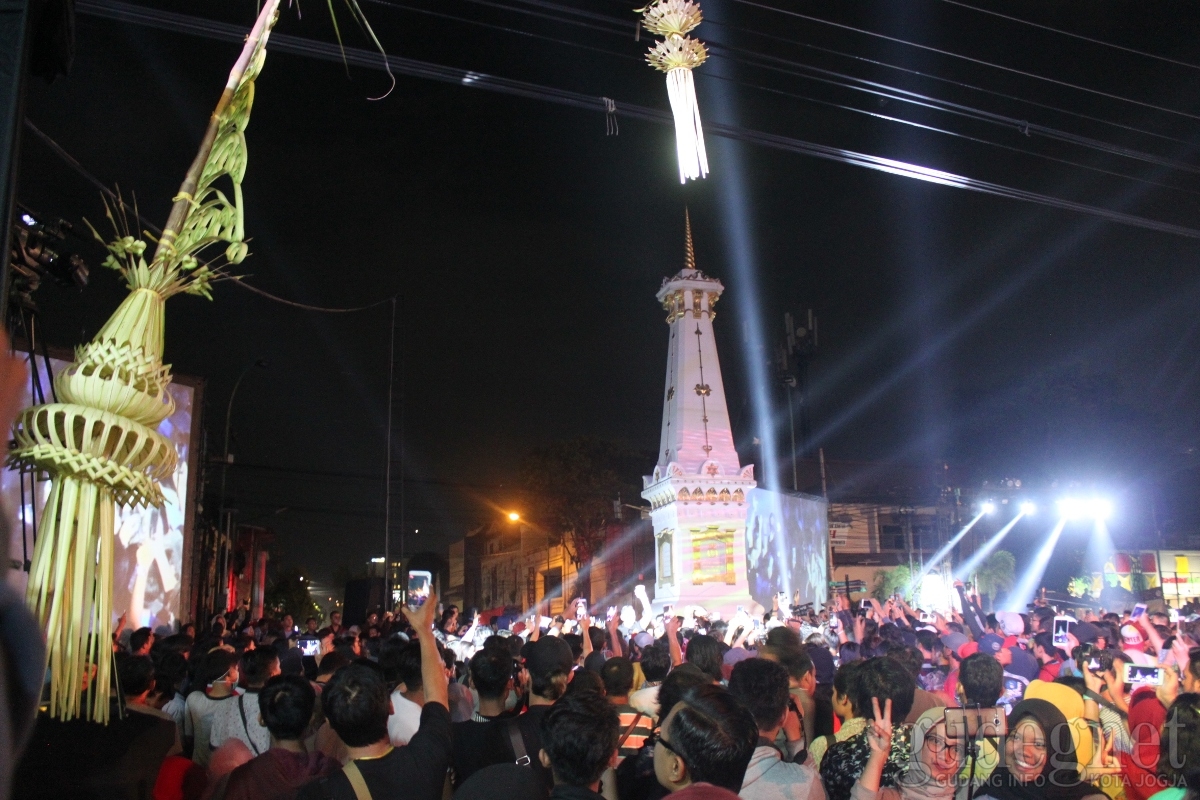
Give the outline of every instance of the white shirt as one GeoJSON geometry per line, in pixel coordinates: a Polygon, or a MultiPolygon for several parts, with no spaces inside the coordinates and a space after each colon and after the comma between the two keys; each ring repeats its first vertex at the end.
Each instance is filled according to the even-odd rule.
{"type": "Polygon", "coordinates": [[[202,691],[194,691],[187,696],[183,733],[185,737],[190,737],[194,740],[192,760],[199,765],[207,765],[211,754],[210,739],[213,717],[219,708],[236,703],[237,694],[221,698],[211,698],[202,691]]]}
{"type": "Polygon", "coordinates": [[[268,730],[259,723],[259,696],[257,691],[249,691],[239,696],[235,701],[220,705],[212,716],[210,738],[210,746],[214,751],[230,739],[238,739],[256,755],[266,752],[270,747],[270,735],[268,730]]]}
{"type": "Polygon", "coordinates": [[[399,690],[392,692],[393,714],[388,717],[388,734],[392,745],[396,747],[407,745],[419,728],[422,706],[406,699],[399,690]]]}
{"type": "Polygon", "coordinates": [[[657,722],[658,716],[658,697],[660,684],[640,689],[630,694],[628,700],[631,707],[657,722]]]}

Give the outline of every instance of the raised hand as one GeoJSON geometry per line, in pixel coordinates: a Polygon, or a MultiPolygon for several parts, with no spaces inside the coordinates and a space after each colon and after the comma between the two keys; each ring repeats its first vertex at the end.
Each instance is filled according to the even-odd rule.
{"type": "Polygon", "coordinates": [[[878,698],[872,698],[873,719],[870,726],[867,730],[867,738],[871,751],[885,756],[890,752],[892,735],[892,724],[891,720],[892,702],[890,698],[885,701],[885,706],[881,712],[878,698]]]}

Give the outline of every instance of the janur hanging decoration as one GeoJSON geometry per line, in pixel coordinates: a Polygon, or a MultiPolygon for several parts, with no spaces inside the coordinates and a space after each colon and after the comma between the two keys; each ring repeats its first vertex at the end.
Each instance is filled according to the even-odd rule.
{"type": "Polygon", "coordinates": [[[230,74],[198,152],[185,177],[149,264],[146,239],[130,230],[122,202],[107,207],[118,238],[106,244],[109,253],[104,265],[120,272],[131,292],[92,340],[76,349],[74,362],[54,377],[59,402],[27,408],[14,423],[15,447],[8,456],[11,467],[50,473],[50,488],[29,577],[27,601],[46,633],[50,683],[49,712],[60,719],[82,718],[107,724],[110,692],[114,518],[116,505],[164,506],[160,481],[174,472],[177,455],[172,443],[154,429],[172,410],[170,366],[163,364],[165,300],[182,292],[211,298],[211,284],[246,257],[241,186],[247,163],[246,130],[254,97],[254,81],[264,64],[267,39],[278,15],[279,0],[266,1],[230,74]],[[203,251],[224,245],[222,263],[200,261],[203,251]],[[215,185],[227,177],[230,194],[215,185]]]}
{"type": "Polygon", "coordinates": [[[649,64],[666,74],[669,100],[675,121],[677,153],[681,182],[705,177],[709,172],[692,71],[707,59],[707,51],[703,43],[686,35],[699,25],[703,19],[699,5],[691,0],[659,0],[640,10],[643,15],[642,25],[646,30],[664,38],[650,49],[647,55],[649,64]]]}

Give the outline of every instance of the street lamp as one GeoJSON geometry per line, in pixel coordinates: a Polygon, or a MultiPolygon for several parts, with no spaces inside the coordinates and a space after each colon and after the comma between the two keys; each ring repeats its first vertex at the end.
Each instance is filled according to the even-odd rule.
{"type": "Polygon", "coordinates": [[[521,519],[520,514],[516,512],[508,512],[507,516],[510,522],[516,522],[521,519]]]}

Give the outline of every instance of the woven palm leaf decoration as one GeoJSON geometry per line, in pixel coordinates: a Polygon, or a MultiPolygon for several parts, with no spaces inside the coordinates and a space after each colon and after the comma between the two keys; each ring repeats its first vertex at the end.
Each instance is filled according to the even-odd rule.
{"type": "Polygon", "coordinates": [[[686,35],[699,25],[703,18],[699,5],[691,0],[659,0],[640,10],[643,15],[643,28],[664,38],[648,51],[647,60],[650,65],[666,74],[669,100],[675,122],[677,153],[681,182],[705,177],[709,172],[692,71],[707,59],[707,51],[703,43],[686,35]]]}
{"type": "Polygon", "coordinates": [[[121,203],[106,208],[119,238],[106,244],[109,253],[104,265],[120,272],[131,292],[92,340],[76,349],[74,362],[54,377],[59,402],[26,408],[14,424],[15,447],[8,458],[11,466],[50,473],[50,489],[32,564],[26,600],[45,630],[50,674],[49,713],[61,719],[81,718],[108,723],[110,687],[114,518],[116,505],[163,506],[159,482],[174,472],[177,456],[174,446],[154,428],[175,409],[168,390],[171,368],[163,363],[165,300],[183,292],[211,298],[211,284],[246,256],[241,191],[247,160],[245,132],[253,101],[255,79],[264,64],[267,40],[278,14],[279,0],[265,2],[217,105],[200,148],[174,201],[166,227],[148,264],[145,257],[147,242],[130,231],[121,203]],[[199,261],[203,250],[225,244],[223,263],[199,261]],[[231,187],[232,197],[215,184],[226,177],[231,187]]]}

